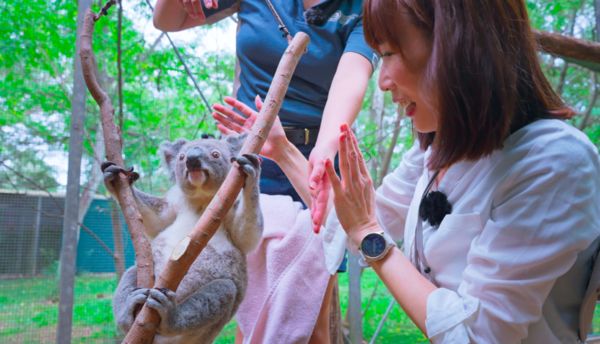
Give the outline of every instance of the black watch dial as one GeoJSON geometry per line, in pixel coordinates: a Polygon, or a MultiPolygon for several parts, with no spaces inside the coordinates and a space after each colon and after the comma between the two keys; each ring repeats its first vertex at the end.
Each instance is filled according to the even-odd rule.
{"type": "Polygon", "coordinates": [[[385,238],[381,234],[375,233],[371,233],[364,237],[361,243],[361,250],[365,256],[370,257],[377,257],[384,252],[387,245],[385,238]]]}

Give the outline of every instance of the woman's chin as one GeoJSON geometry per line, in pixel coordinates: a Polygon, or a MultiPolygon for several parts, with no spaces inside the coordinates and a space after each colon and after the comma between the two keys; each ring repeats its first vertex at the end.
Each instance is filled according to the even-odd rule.
{"type": "Polygon", "coordinates": [[[429,124],[426,125],[418,122],[413,119],[413,126],[415,130],[419,133],[423,134],[427,134],[432,133],[436,131],[436,127],[429,124]]]}

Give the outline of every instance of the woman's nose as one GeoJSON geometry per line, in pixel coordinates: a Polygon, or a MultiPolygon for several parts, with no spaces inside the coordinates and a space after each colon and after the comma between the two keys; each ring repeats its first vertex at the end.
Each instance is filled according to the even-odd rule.
{"type": "Polygon", "coordinates": [[[391,78],[387,75],[387,71],[382,64],[380,71],[378,79],[378,85],[382,91],[390,91],[392,88],[393,84],[391,78]]]}

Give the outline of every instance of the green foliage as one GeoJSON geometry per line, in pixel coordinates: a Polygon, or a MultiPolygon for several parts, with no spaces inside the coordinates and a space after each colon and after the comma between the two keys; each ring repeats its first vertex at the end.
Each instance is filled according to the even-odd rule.
{"type": "MultiPolygon", "coordinates": [[[[371,339],[377,328],[392,298],[390,294],[372,269],[365,269],[362,274],[361,279],[361,309],[365,312],[363,316],[363,337],[367,342],[371,339]]],[[[422,333],[412,322],[396,303],[377,338],[376,343],[424,343],[428,342],[426,338],[422,333]]],[[[339,287],[340,303],[342,311],[342,317],[344,317],[347,309],[348,291],[348,273],[342,273],[337,275],[339,276],[339,287]]]]}
{"type": "MultiPolygon", "coordinates": [[[[77,3],[71,1],[51,0],[47,2],[0,2],[0,34],[7,37],[0,46],[0,141],[0,188],[56,190],[59,186],[56,180],[58,176],[50,162],[54,152],[66,152],[70,119],[76,32],[77,3]],[[21,172],[20,177],[11,168],[21,172]]],[[[151,192],[161,192],[169,182],[159,169],[160,159],[156,152],[161,142],[182,137],[191,139],[203,132],[214,133],[215,129],[206,107],[172,48],[164,37],[156,44],[136,29],[131,18],[125,16],[123,21],[122,40],[124,122],[123,126],[124,152],[128,164],[134,165],[141,174],[140,186],[151,192]]],[[[582,128],[597,145],[600,107],[591,103],[593,82],[590,71],[546,54],[540,54],[546,74],[567,102],[581,114],[571,121],[582,128]],[[584,126],[581,120],[588,111],[592,114],[584,126]]],[[[527,6],[533,26],[538,29],[572,35],[585,39],[593,39],[595,18],[593,0],[527,0],[527,6]]],[[[357,126],[362,145],[377,181],[381,179],[383,160],[391,146],[397,110],[388,95],[384,97],[382,114],[374,114],[372,98],[377,86],[373,78],[357,126]]],[[[231,53],[211,51],[199,52],[199,45],[192,43],[177,47],[210,103],[218,102],[223,96],[231,93],[234,59],[231,53]]],[[[118,114],[117,83],[117,16],[114,8],[95,25],[94,46],[102,83],[107,91],[118,114]]],[[[84,173],[89,173],[98,123],[98,107],[88,95],[85,125],[85,158],[84,173]]],[[[412,141],[410,122],[403,120],[399,138],[393,150],[391,167],[395,166],[404,151],[412,141]]],[[[137,21],[151,18],[151,11],[144,0],[133,3],[137,21]]],[[[203,37],[210,34],[210,28],[197,28],[189,31],[201,43],[203,37]]],[[[229,21],[222,21],[219,26],[234,25],[229,21]]],[[[94,10],[98,11],[98,4],[94,3],[94,10]]]]}
{"type": "MultiPolygon", "coordinates": [[[[3,143],[0,153],[0,161],[38,182],[35,186],[7,168],[0,164],[0,188],[29,189],[43,188],[53,191],[57,189],[56,175],[47,162],[49,151],[67,151],[73,80],[76,30],[77,2],[57,0],[27,4],[22,2],[1,2],[0,33],[9,38],[0,45],[0,139],[3,143]]],[[[165,178],[154,180],[160,160],[156,153],[161,142],[182,137],[191,139],[203,132],[213,133],[215,129],[210,113],[165,37],[155,46],[135,29],[132,21],[124,17],[122,34],[123,88],[124,120],[123,129],[125,158],[144,176],[140,182],[147,189],[164,188],[165,178]]],[[[209,103],[219,102],[223,95],[230,95],[233,76],[234,57],[230,53],[216,52],[195,53],[195,45],[178,47],[209,103]]],[[[111,9],[108,15],[97,22],[94,34],[94,48],[99,70],[99,79],[107,91],[118,115],[117,79],[117,17],[115,9],[111,9]]],[[[93,147],[98,125],[98,107],[88,95],[85,125],[85,157],[89,162],[93,156],[93,147]]],[[[134,9],[144,17],[149,18],[152,10],[141,0],[134,9]]],[[[206,33],[206,27],[195,31],[199,35],[206,33]]],[[[98,11],[96,2],[92,10],[98,11]]]]}

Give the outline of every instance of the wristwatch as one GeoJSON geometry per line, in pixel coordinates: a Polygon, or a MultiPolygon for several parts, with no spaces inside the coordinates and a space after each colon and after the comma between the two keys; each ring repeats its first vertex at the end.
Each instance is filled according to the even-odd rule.
{"type": "Polygon", "coordinates": [[[364,261],[368,264],[383,259],[392,248],[397,246],[395,242],[386,234],[382,231],[383,232],[377,232],[371,233],[365,236],[362,240],[359,247],[359,251],[364,261]]]}

